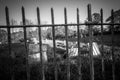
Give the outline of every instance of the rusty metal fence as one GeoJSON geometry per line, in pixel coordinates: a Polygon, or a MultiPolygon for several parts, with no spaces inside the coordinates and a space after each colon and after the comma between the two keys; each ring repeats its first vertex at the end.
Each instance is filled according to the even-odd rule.
{"type": "MultiPolygon", "coordinates": [[[[6,24],[8,25],[0,25],[0,28],[7,28],[8,34],[8,40],[9,50],[9,54],[11,54],[11,31],[10,33],[11,28],[23,28],[24,32],[24,37],[25,41],[24,42],[26,50],[26,62],[27,60],[26,64],[27,80],[30,80],[30,71],[28,61],[28,53],[26,30],[26,28],[31,27],[38,27],[39,35],[38,33],[39,37],[39,43],[40,53],[42,53],[42,49],[41,45],[42,47],[41,32],[41,27],[45,27],[49,26],[52,27],[53,43],[54,62],[55,69],[54,69],[55,80],[58,80],[58,72],[57,70],[58,66],[56,60],[56,50],[55,45],[56,47],[55,38],[55,27],[58,26],[64,26],[65,28],[65,36],[66,44],[67,60],[67,80],[71,80],[70,71],[70,64],[68,54],[68,26],[77,26],[77,30],[78,38],[77,36],[78,46],[79,44],[80,45],[81,40],[80,36],[79,32],[80,33],[79,27],[82,25],[87,25],[89,30],[89,39],[90,47],[89,52],[90,68],[90,77],[91,75],[90,79],[93,80],[94,80],[95,75],[94,74],[94,63],[93,56],[92,51],[93,53],[92,46],[93,39],[92,30],[92,26],[95,25],[100,25],[101,27],[101,40],[102,50],[104,49],[103,44],[104,46],[103,35],[103,26],[106,25],[111,25],[112,27],[111,33],[112,39],[112,80],[115,80],[115,67],[114,58],[115,60],[114,55],[114,39],[113,41],[114,37],[114,25],[120,25],[119,23],[114,23],[114,18],[113,14],[114,12],[115,11],[111,10],[111,16],[112,20],[111,23],[103,23],[103,9],[100,10],[101,19],[101,23],[92,23],[91,9],[91,5],[89,3],[87,7],[88,13],[88,21],[91,23],[78,23],[80,22],[79,15],[79,9],[77,8],[76,12],[77,14],[76,19],[77,17],[76,24],[68,24],[67,21],[67,10],[68,9],[64,8],[64,22],[66,23],[62,24],[55,24],[54,21],[54,11],[52,7],[51,10],[51,18],[52,24],[42,25],[40,19],[40,12],[38,6],[37,9],[37,15],[38,25],[26,25],[26,23],[25,19],[26,19],[25,15],[25,11],[24,7],[21,8],[22,14],[22,19],[23,25],[10,25],[9,12],[9,11],[8,7],[5,7],[6,19],[6,24]]],[[[80,46],[79,46],[78,47],[78,62],[79,60],[78,66],[79,80],[82,80],[81,65],[81,50],[80,46]]],[[[102,54],[101,60],[102,64],[102,80],[106,79],[105,78],[104,73],[105,75],[104,60],[104,56],[103,52],[101,52],[102,54]]],[[[42,57],[41,59],[40,57],[41,61],[42,67],[41,65],[42,70],[41,75],[42,73],[42,79],[37,79],[40,80],[46,80],[45,75],[44,66],[44,62],[43,64],[42,57]]],[[[14,72],[12,72],[11,80],[14,80],[14,72]]],[[[41,54],[40,54],[41,56],[43,55],[41,54]]],[[[14,67],[13,68],[14,70],[14,67]]]]}

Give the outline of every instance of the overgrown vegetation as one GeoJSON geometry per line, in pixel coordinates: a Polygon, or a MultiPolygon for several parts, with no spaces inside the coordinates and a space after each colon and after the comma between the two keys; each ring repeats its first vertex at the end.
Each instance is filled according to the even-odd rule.
{"type": "MultiPolygon", "coordinates": [[[[24,42],[24,35],[22,31],[18,32],[11,33],[11,38],[13,43],[12,44],[11,46],[12,52],[10,52],[15,54],[9,54],[8,46],[7,41],[7,31],[5,30],[0,29],[0,43],[1,41],[0,48],[0,79],[3,80],[11,80],[12,73],[13,75],[14,73],[15,80],[27,80],[26,74],[27,76],[26,70],[29,69],[30,69],[30,79],[33,80],[41,80],[42,78],[42,72],[40,60],[39,62],[34,62],[28,66],[26,66],[26,60],[27,60],[25,56],[26,55],[25,51],[26,52],[24,44],[21,42],[24,42]]],[[[71,80],[78,80],[79,76],[83,77],[82,78],[82,80],[90,80],[90,62],[88,54],[88,51],[86,56],[83,53],[87,53],[84,51],[82,51],[82,55],[80,58],[81,60],[81,65],[79,65],[79,61],[77,56],[70,58],[70,76],[71,80]],[[81,75],[79,75],[79,66],[81,66],[81,75]]],[[[109,28],[109,31],[103,33],[103,41],[105,45],[110,46],[109,51],[106,46],[104,49],[104,62],[105,72],[104,77],[105,75],[105,80],[112,80],[112,67],[113,61],[111,53],[111,34],[110,29],[112,28],[109,28]]],[[[56,60],[57,62],[58,80],[67,80],[67,65],[66,56],[64,53],[67,51],[56,48],[56,52],[57,58],[56,60]]],[[[45,75],[46,80],[55,80],[55,73],[54,75],[55,67],[53,49],[49,45],[47,51],[48,59],[48,63],[47,61],[44,65],[44,69],[45,75]]],[[[116,26],[115,29],[114,41],[115,51],[114,49],[115,59],[114,61],[115,65],[115,76],[116,80],[120,80],[120,51],[119,47],[120,47],[119,41],[120,43],[119,34],[120,34],[118,26],[116,26]],[[118,28],[118,32],[117,30],[118,28]]],[[[103,79],[102,74],[102,66],[101,55],[94,57],[94,70],[95,76],[94,74],[95,80],[101,80],[103,79]]],[[[65,32],[64,27],[56,27],[55,30],[55,38],[60,40],[65,38],[65,32]]],[[[94,28],[94,41],[98,43],[101,47],[101,36],[100,27],[99,29],[95,27],[94,28]]],[[[52,28],[48,28],[48,29],[44,31],[43,30],[41,35],[42,37],[43,38],[52,39],[52,28]]],[[[77,41],[76,35],[77,37],[77,32],[72,30],[68,29],[68,33],[69,41],[77,41]]],[[[34,37],[38,39],[38,29],[34,31],[30,31],[30,28],[27,32],[27,35],[28,39],[32,38],[34,37]]],[[[96,23],[99,23],[100,21],[100,17],[99,13],[94,13],[93,16],[94,19],[92,20],[96,23]]],[[[81,39],[81,42],[87,43],[89,39],[88,38],[88,31],[85,33],[86,37],[81,39]]],[[[118,19],[120,17],[116,17],[116,14],[115,16],[115,20],[116,22],[120,22],[118,19]]],[[[33,23],[28,20],[26,20],[27,24],[30,25],[33,23]]],[[[16,23],[13,19],[13,23],[12,25],[16,24],[16,23]]],[[[110,21],[111,17],[110,19],[109,17],[107,21],[110,21]]],[[[117,16],[118,15],[118,11],[116,11],[117,16]]],[[[101,50],[100,48],[101,52],[103,52],[102,48],[101,50]]],[[[23,22],[19,23],[22,24],[22,23],[23,22]]]]}
{"type": "MultiPolygon", "coordinates": [[[[11,49],[14,50],[16,53],[16,57],[14,58],[11,57],[8,52],[8,48],[6,44],[6,46],[1,46],[0,51],[1,52],[0,57],[0,64],[1,62],[0,71],[0,75],[1,79],[5,80],[9,80],[10,79],[12,74],[11,71],[13,71],[13,67],[14,67],[14,71],[15,79],[18,80],[26,80],[26,68],[30,68],[30,70],[31,80],[37,80],[42,78],[42,71],[40,62],[35,62],[27,67],[26,66],[25,51],[23,43],[22,45],[18,44],[14,44],[13,48],[11,49]]],[[[44,64],[44,66],[45,76],[46,80],[54,80],[55,78],[54,70],[55,70],[54,62],[53,61],[54,59],[52,51],[52,48],[49,47],[48,52],[49,56],[48,54],[49,59],[47,63],[44,64]]],[[[62,58],[63,59],[58,59],[62,57],[58,57],[57,62],[58,80],[66,80],[67,78],[67,64],[66,59],[62,58]]],[[[89,56],[82,56],[81,59],[81,64],[82,80],[90,80],[90,61],[88,57],[89,56]]],[[[105,79],[108,80],[112,80],[112,65],[111,52],[105,52],[104,64],[105,68],[105,79]]],[[[77,80],[79,77],[79,62],[77,58],[78,57],[74,57],[70,59],[70,70],[71,80],[77,80]]],[[[102,80],[102,72],[101,56],[99,56],[94,58],[94,64],[95,80],[102,80]]],[[[115,74],[116,80],[119,80],[120,70],[120,54],[119,56],[120,51],[118,48],[115,52],[115,74]]],[[[62,50],[57,50],[57,54],[63,54],[62,50]]]]}

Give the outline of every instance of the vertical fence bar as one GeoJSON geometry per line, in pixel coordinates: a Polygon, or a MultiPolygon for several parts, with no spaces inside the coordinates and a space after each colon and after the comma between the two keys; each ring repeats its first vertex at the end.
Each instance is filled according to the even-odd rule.
{"type": "MultiPolygon", "coordinates": [[[[43,58],[42,51],[42,44],[41,31],[41,26],[39,26],[38,29],[39,41],[39,46],[40,54],[41,58],[40,56],[41,63],[42,75],[42,80],[45,80],[44,67],[43,61],[42,56],[43,58]]],[[[38,25],[42,24],[41,23],[40,18],[40,11],[38,7],[37,8],[37,15],[38,25]]],[[[40,69],[40,71],[41,71],[41,70],[40,69]]]]}
{"type": "MultiPolygon", "coordinates": [[[[12,55],[11,52],[11,36],[10,25],[9,14],[9,10],[7,6],[5,8],[6,17],[6,21],[8,34],[8,45],[9,51],[9,55],[12,55]]],[[[11,70],[10,71],[12,72],[10,72],[12,76],[11,75],[11,80],[14,80],[14,61],[12,65],[13,66],[11,70]]],[[[11,56],[11,57],[12,57],[13,56],[11,56]]]]}
{"type": "MultiPolygon", "coordinates": [[[[92,32],[92,26],[94,25],[88,25],[89,35],[89,48],[90,62],[90,70],[91,80],[94,80],[94,68],[93,55],[93,44],[92,46],[93,39],[92,41],[93,37],[92,32]]],[[[91,22],[92,22],[91,10],[91,6],[92,5],[88,4],[88,21],[91,22]]]]}
{"type": "Polygon", "coordinates": [[[101,18],[101,51],[102,55],[101,53],[102,57],[102,80],[105,80],[105,76],[104,65],[104,47],[103,43],[104,45],[103,36],[103,9],[100,10],[101,18]]]}
{"type": "Polygon", "coordinates": [[[64,10],[64,17],[66,26],[65,27],[65,35],[66,43],[66,47],[67,59],[67,80],[70,80],[70,66],[69,59],[68,46],[68,32],[67,19],[67,11],[65,7],[64,10]]]}
{"type": "MultiPolygon", "coordinates": [[[[56,50],[55,37],[55,26],[52,26],[52,30],[53,40],[53,49],[54,57],[55,69],[55,80],[57,80],[57,68],[56,55],[56,50]]],[[[54,25],[54,11],[52,7],[51,10],[51,20],[52,18],[51,22],[52,20],[52,25],[54,25]]]]}
{"type": "Polygon", "coordinates": [[[77,39],[78,43],[78,67],[79,73],[78,71],[79,75],[79,80],[83,79],[82,78],[81,69],[81,58],[80,45],[80,40],[81,40],[80,36],[79,23],[79,9],[77,7],[77,35],[78,39],[77,37],[78,41],[77,39]]]}
{"type": "Polygon", "coordinates": [[[111,23],[113,23],[113,25],[111,25],[111,30],[112,42],[112,74],[113,80],[115,80],[115,62],[114,49],[114,10],[112,8],[111,13],[111,23]]]}
{"type": "MultiPolygon", "coordinates": [[[[25,48],[26,52],[25,50],[26,54],[25,52],[26,60],[26,66],[27,70],[26,68],[27,74],[27,80],[30,80],[30,72],[28,60],[28,51],[27,42],[27,38],[26,27],[23,27],[24,32],[24,36],[25,48]]],[[[22,8],[22,17],[23,25],[26,25],[25,16],[25,11],[23,5],[22,8]]]]}

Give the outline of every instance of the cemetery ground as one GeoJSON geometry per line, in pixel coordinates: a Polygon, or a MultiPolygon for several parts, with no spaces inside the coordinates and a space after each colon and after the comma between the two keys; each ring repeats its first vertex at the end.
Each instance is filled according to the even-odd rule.
{"type": "MultiPolygon", "coordinates": [[[[30,70],[30,79],[33,80],[41,80],[42,78],[42,71],[40,61],[38,62],[33,61],[33,63],[29,64],[30,65],[26,67],[25,49],[24,46],[25,48],[24,44],[18,43],[14,44],[12,44],[12,51],[17,55],[9,55],[8,50],[8,45],[2,44],[0,46],[0,75],[1,79],[6,80],[11,80],[12,73],[10,72],[14,71],[14,74],[15,80],[26,80],[26,68],[29,68],[30,70]]],[[[90,63],[89,56],[87,55],[85,56],[84,54],[88,54],[88,51],[83,50],[83,48],[81,48],[81,55],[82,53],[80,60],[81,58],[81,64],[80,66],[79,63],[78,56],[71,57],[70,60],[70,76],[71,80],[78,80],[79,76],[79,69],[81,65],[81,73],[82,80],[90,80],[90,63]]],[[[105,80],[112,80],[112,63],[113,63],[111,55],[111,36],[109,35],[107,35],[103,37],[104,44],[104,67],[105,72],[104,74],[105,80]]],[[[67,80],[67,63],[65,55],[63,53],[67,52],[66,51],[59,49],[56,48],[57,60],[56,59],[57,64],[58,78],[58,80],[67,80]]],[[[55,68],[53,53],[53,48],[48,45],[47,50],[48,61],[44,63],[44,67],[45,79],[48,80],[55,80],[55,76],[54,72],[55,68]]],[[[119,35],[115,35],[114,38],[115,46],[114,44],[115,50],[114,49],[115,59],[115,74],[116,80],[118,80],[120,79],[119,75],[120,77],[120,39],[119,35]]],[[[94,70],[95,76],[94,74],[95,80],[102,80],[102,59],[101,55],[97,55],[99,56],[94,57],[94,70]]],[[[100,36],[96,36],[98,37],[94,37],[94,39],[98,44],[100,48],[100,52],[103,51],[102,49],[101,51],[101,45],[100,36]]],[[[89,39],[87,38],[85,38],[81,40],[83,43],[87,43],[89,39]]],[[[73,42],[77,40],[74,38],[69,40],[73,42]]]]}

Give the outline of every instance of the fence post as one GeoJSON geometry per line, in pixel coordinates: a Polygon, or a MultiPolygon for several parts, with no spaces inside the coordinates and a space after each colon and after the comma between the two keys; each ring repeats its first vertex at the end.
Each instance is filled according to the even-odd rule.
{"type": "Polygon", "coordinates": [[[103,36],[103,9],[100,10],[101,18],[101,49],[102,61],[102,79],[105,80],[105,76],[104,63],[104,47],[103,43],[104,45],[103,36]]]}
{"type": "Polygon", "coordinates": [[[111,30],[112,42],[112,74],[113,80],[115,80],[115,62],[114,49],[114,10],[112,8],[111,13],[111,21],[112,25],[111,26],[111,30]]]}
{"type": "Polygon", "coordinates": [[[41,32],[41,28],[40,23],[41,25],[40,18],[40,14],[39,7],[37,7],[37,14],[38,26],[39,24],[38,29],[39,40],[39,44],[40,56],[41,65],[42,73],[42,80],[45,80],[45,77],[44,68],[43,60],[42,55],[43,57],[42,52],[43,54],[42,49],[42,43],[41,32]]]}
{"type": "MultiPolygon", "coordinates": [[[[26,68],[27,72],[27,80],[30,80],[30,72],[28,60],[28,51],[27,42],[27,38],[26,27],[23,27],[24,33],[24,38],[25,46],[26,52],[25,50],[26,54],[25,52],[26,62],[26,66],[27,70],[26,68]]],[[[23,5],[22,8],[22,17],[23,25],[26,25],[25,16],[25,11],[23,5]]]]}
{"type": "Polygon", "coordinates": [[[51,17],[52,21],[51,19],[52,23],[52,26],[53,24],[52,29],[53,41],[53,48],[54,58],[55,70],[55,80],[57,80],[58,75],[57,74],[57,68],[56,55],[56,50],[55,37],[55,32],[54,19],[54,11],[52,7],[51,9],[51,17]]]}
{"type": "MultiPolygon", "coordinates": [[[[6,24],[7,24],[7,31],[8,31],[8,48],[9,48],[9,55],[13,55],[11,54],[11,31],[10,30],[9,10],[7,6],[5,7],[5,13],[6,13],[6,24]]],[[[13,67],[12,67],[12,69],[10,72],[11,73],[12,77],[11,77],[11,80],[14,80],[14,60],[12,64],[13,67]],[[12,72],[11,72],[12,71],[12,72]]],[[[11,56],[12,57],[12,56],[11,56]]]]}
{"type": "Polygon", "coordinates": [[[78,45],[78,62],[79,68],[78,66],[79,73],[78,71],[79,75],[79,80],[83,79],[82,78],[81,67],[81,54],[80,50],[81,52],[80,45],[80,40],[81,40],[80,36],[79,23],[79,9],[77,7],[77,35],[78,39],[77,37],[78,45]]]}
{"type": "Polygon", "coordinates": [[[65,7],[64,9],[64,13],[65,25],[66,25],[65,28],[65,35],[66,43],[66,47],[67,59],[67,80],[70,80],[70,64],[69,59],[68,46],[68,32],[67,19],[67,11],[65,7]]]}
{"type": "MultiPolygon", "coordinates": [[[[93,47],[92,49],[93,45],[92,46],[93,41],[92,38],[93,40],[92,30],[92,26],[94,25],[88,25],[89,35],[89,42],[90,46],[88,47],[90,47],[89,51],[90,59],[90,70],[91,80],[94,80],[94,68],[93,55],[93,47]]],[[[91,9],[91,4],[88,4],[88,21],[91,22],[92,22],[91,9]]]]}

